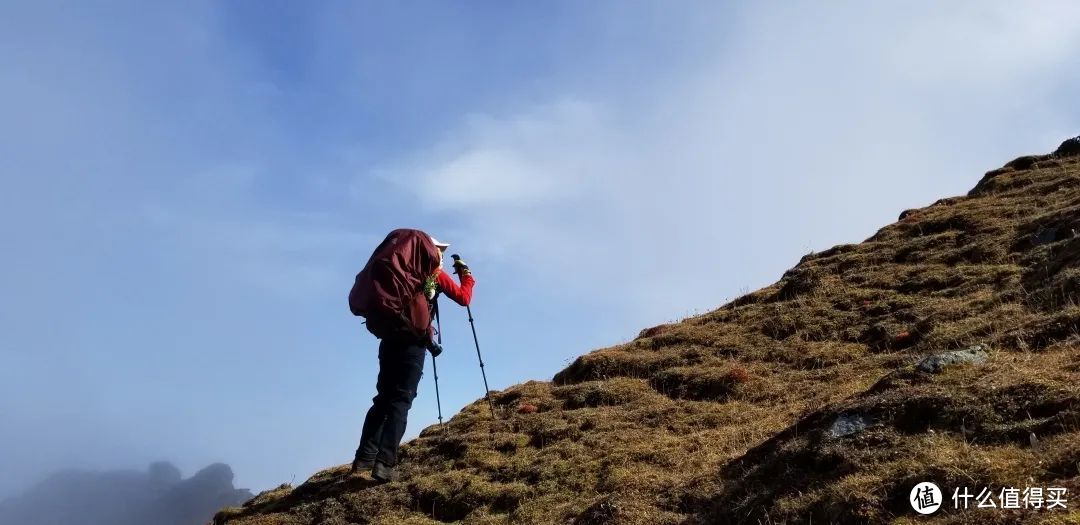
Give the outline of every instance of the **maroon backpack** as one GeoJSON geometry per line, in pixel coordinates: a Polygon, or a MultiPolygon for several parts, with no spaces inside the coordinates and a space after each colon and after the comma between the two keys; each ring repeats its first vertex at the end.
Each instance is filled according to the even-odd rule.
{"type": "Polygon", "coordinates": [[[439,263],[439,254],[429,235],[416,229],[399,229],[391,232],[375,250],[364,268],[356,277],[349,295],[349,306],[354,315],[365,317],[368,330],[378,338],[405,338],[428,342],[431,319],[428,302],[423,290],[425,280],[437,270],[439,263]]]}

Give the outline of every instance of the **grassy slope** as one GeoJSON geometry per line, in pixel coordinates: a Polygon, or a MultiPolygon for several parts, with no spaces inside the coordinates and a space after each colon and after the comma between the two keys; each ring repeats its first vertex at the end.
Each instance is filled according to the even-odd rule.
{"type": "MultiPolygon", "coordinates": [[[[1020,158],[988,174],[968,196],[944,199],[927,208],[910,211],[866,241],[807,256],[779,282],[701,316],[644,331],[634,342],[585,354],[550,382],[529,382],[494,394],[501,420],[492,421],[482,400],[453,417],[446,432],[432,426],[404,448],[403,480],[383,486],[345,475],[345,465],[323,471],[301,486],[265,492],[242,508],[223,510],[216,521],[233,525],[462,522],[483,523],[637,524],[759,522],[915,522],[906,497],[916,481],[935,480],[949,496],[956,486],[1062,486],[1080,492],[1080,353],[1080,304],[1080,158],[1063,147],[1052,155],[1020,158]],[[991,345],[988,364],[953,367],[938,375],[916,372],[912,365],[928,354],[980,343],[991,345]],[[873,425],[856,435],[830,439],[825,432],[841,414],[860,414],[873,425]],[[539,406],[536,414],[517,414],[521,402],[539,406]]],[[[959,513],[939,512],[933,519],[946,523],[1034,522],[1078,516],[975,510],[959,513]]]]}

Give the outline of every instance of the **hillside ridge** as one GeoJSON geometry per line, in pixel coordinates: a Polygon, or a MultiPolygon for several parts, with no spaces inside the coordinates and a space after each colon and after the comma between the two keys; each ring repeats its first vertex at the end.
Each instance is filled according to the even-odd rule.
{"type": "MultiPolygon", "coordinates": [[[[841,245],[806,256],[777,282],[702,315],[644,330],[633,341],[584,354],[549,381],[531,381],[492,393],[500,418],[493,421],[483,398],[466,407],[443,427],[431,426],[402,448],[401,480],[384,485],[347,474],[347,464],[325,470],[295,488],[284,485],[216,515],[218,525],[411,524],[462,523],[497,524],[915,523],[909,495],[914,484],[933,480],[948,497],[958,488],[1061,487],[1073,493],[1080,489],[1080,207],[1080,140],[1077,136],[1047,155],[1022,156],[986,174],[967,195],[942,199],[925,208],[908,210],[862,243],[841,245]],[[518,410],[524,403],[538,408],[533,414],[518,410]]],[[[928,520],[944,523],[1055,523],[1080,516],[1070,510],[953,509],[950,501],[928,520]]]]}

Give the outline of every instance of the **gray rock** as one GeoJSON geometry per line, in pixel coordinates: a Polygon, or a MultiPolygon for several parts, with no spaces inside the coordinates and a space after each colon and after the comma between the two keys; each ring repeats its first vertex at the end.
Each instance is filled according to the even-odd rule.
{"type": "Polygon", "coordinates": [[[976,345],[964,349],[953,351],[945,352],[929,356],[921,360],[916,366],[917,370],[928,373],[939,373],[946,368],[953,365],[966,363],[977,364],[983,364],[988,360],[989,356],[988,352],[989,348],[985,345],[976,345]]]}
{"type": "Polygon", "coordinates": [[[829,438],[837,438],[855,434],[862,431],[873,423],[861,414],[840,415],[834,422],[826,434],[829,438]]]}

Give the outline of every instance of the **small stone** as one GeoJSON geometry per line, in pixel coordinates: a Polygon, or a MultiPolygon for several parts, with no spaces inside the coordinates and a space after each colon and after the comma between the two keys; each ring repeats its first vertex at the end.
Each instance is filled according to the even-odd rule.
{"type": "Polygon", "coordinates": [[[917,370],[928,373],[939,373],[946,368],[950,366],[963,363],[980,364],[985,363],[989,357],[988,353],[989,348],[985,345],[977,345],[960,350],[945,352],[929,356],[920,361],[916,366],[917,370]]]}
{"type": "Polygon", "coordinates": [[[863,416],[859,414],[850,414],[848,415],[842,415],[837,418],[826,433],[828,437],[833,438],[843,437],[855,434],[864,430],[872,423],[863,416]]]}
{"type": "Polygon", "coordinates": [[[537,412],[539,408],[535,405],[526,403],[524,403],[519,406],[518,412],[524,414],[532,414],[537,412]]]}

